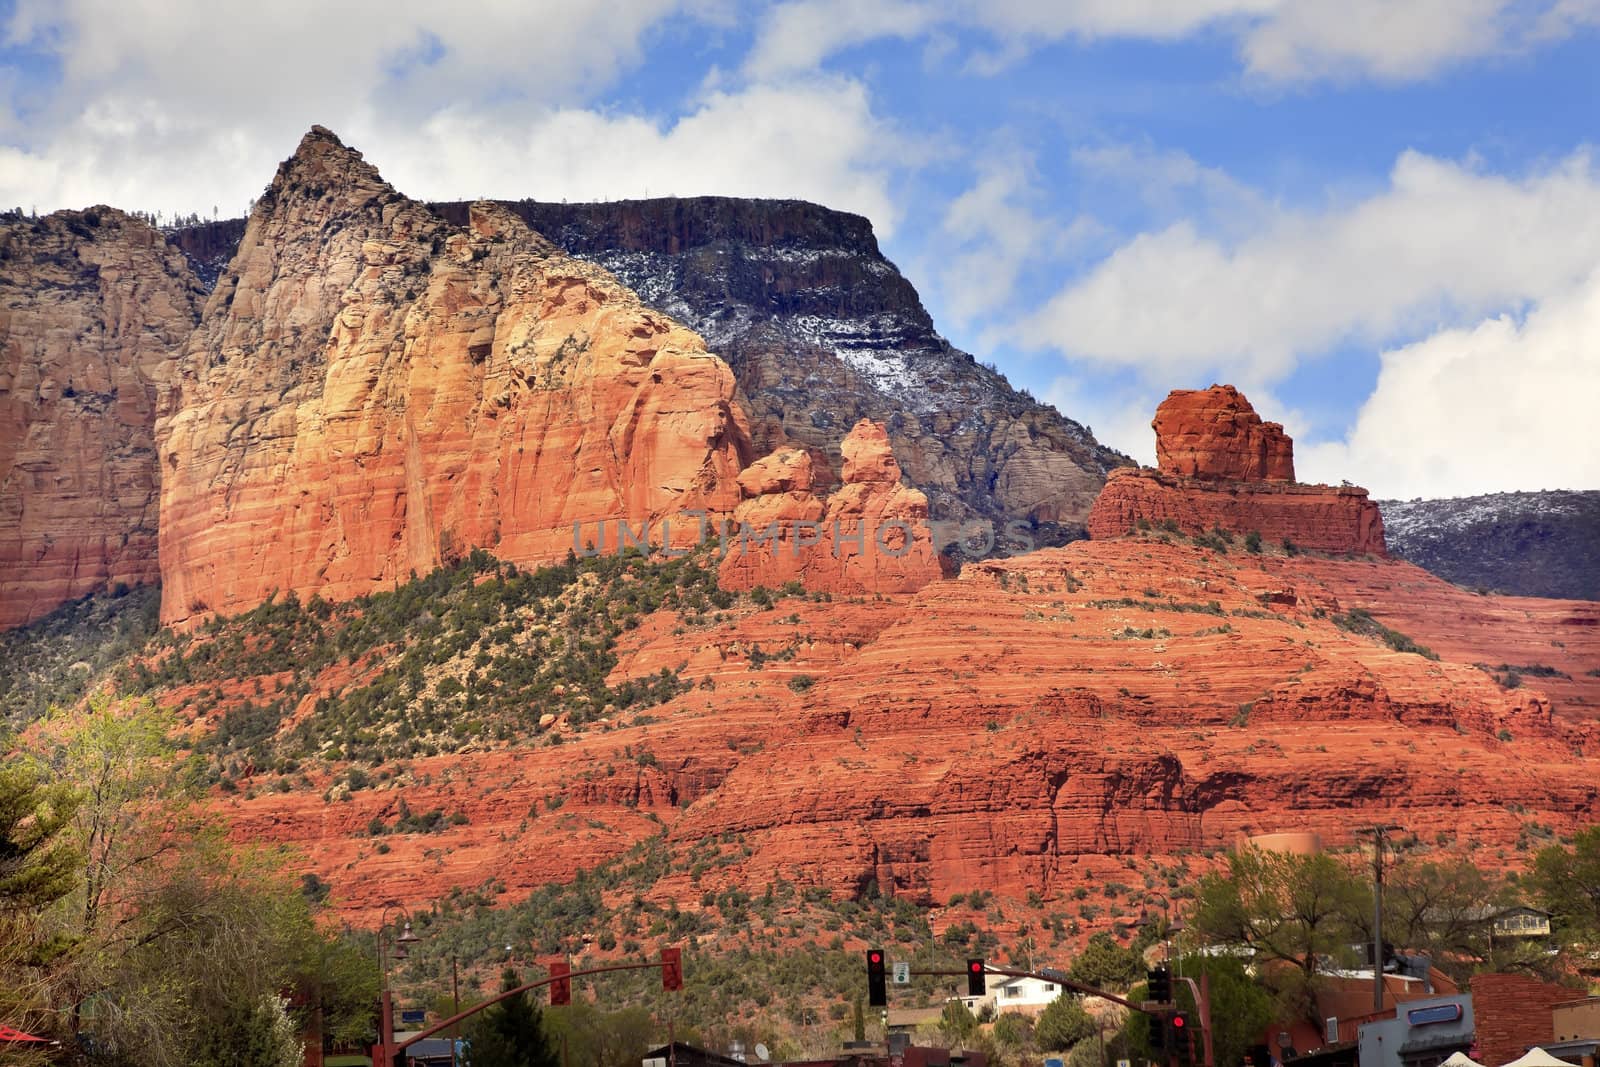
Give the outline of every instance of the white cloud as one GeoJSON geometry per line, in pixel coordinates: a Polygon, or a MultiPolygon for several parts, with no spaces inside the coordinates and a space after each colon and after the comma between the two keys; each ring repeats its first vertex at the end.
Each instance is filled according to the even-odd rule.
{"type": "Polygon", "coordinates": [[[1044,390],[1041,399],[1077,420],[1088,425],[1099,442],[1124,453],[1144,466],[1156,465],[1155,436],[1151,425],[1156,407],[1168,391],[1141,384],[1130,387],[1108,386],[1090,379],[1063,376],[1055,379],[1044,390]]]}
{"type": "Polygon", "coordinates": [[[1286,376],[1300,360],[1344,342],[1380,344],[1524,303],[1561,289],[1600,264],[1600,171],[1586,152],[1520,179],[1484,174],[1463,165],[1408,152],[1397,160],[1387,189],[1364,200],[1314,214],[1264,209],[1252,234],[1231,242],[1208,236],[1186,221],[1133,238],[1084,276],[1068,285],[1015,331],[1017,343],[1105,365],[1127,367],[1160,383],[1203,377],[1225,367],[1236,380],[1271,384],[1286,376]]]}
{"type": "Polygon", "coordinates": [[[899,213],[888,191],[890,175],[917,156],[873,111],[863,86],[846,79],[799,78],[732,91],[705,91],[677,115],[590,108],[586,102],[639,60],[644,36],[670,16],[723,20],[718,0],[602,0],[597,3],[440,5],[429,0],[371,0],[335,5],[299,0],[277,5],[21,0],[3,37],[59,56],[62,74],[47,114],[33,115],[0,146],[0,205],[48,210],[104,202],[131,209],[240,214],[311,124],[321,123],[361,150],[400,190],[417,197],[532,196],[579,199],[694,194],[803,197],[865,214],[890,231],[899,213]]]}
{"type": "Polygon", "coordinates": [[[1384,353],[1377,385],[1343,442],[1296,448],[1300,477],[1331,482],[1347,477],[1384,498],[1436,497],[1537,488],[1600,488],[1600,450],[1594,433],[1594,403],[1600,395],[1600,273],[1599,269],[1582,282],[1543,300],[1520,322],[1509,314],[1486,319],[1471,327],[1440,331],[1418,342],[1384,353]]]}
{"type": "Polygon", "coordinates": [[[863,3],[858,0],[795,0],[777,6],[762,25],[744,67],[751,77],[765,78],[815,70],[828,56],[855,45],[884,38],[909,38],[919,36],[935,22],[936,13],[932,5],[908,0],[887,0],[877,3],[863,3]]]}
{"type": "Polygon", "coordinates": [[[950,202],[943,213],[937,265],[934,269],[945,313],[959,326],[981,315],[992,315],[1015,301],[1018,278],[1042,257],[1057,256],[1097,236],[1102,230],[1093,220],[1081,216],[1062,226],[1050,217],[1034,178],[1031,161],[1023,153],[984,152],[975,183],[950,202]]]}
{"type": "Polygon", "coordinates": [[[671,123],[573,108],[551,112],[516,126],[459,114],[440,114],[409,136],[386,143],[381,166],[396,186],[420,198],[476,196],[593,199],[678,195],[720,195],[806,199],[870,217],[881,236],[892,232],[902,210],[889,190],[896,169],[916,161],[916,150],[873,113],[862,85],[839,78],[708,94],[694,111],[671,123]]]}
{"type": "Polygon", "coordinates": [[[1275,80],[1291,81],[1362,74],[1381,80],[1407,80],[1425,76],[1455,60],[1489,54],[1511,46],[1513,29],[1506,17],[1507,0],[1341,0],[1287,0],[1266,20],[1252,27],[1240,44],[1247,71],[1275,80]]]}
{"type": "Polygon", "coordinates": [[[1120,38],[1173,41],[1203,34],[1221,34],[1235,39],[1244,71],[1266,82],[1289,83],[1323,79],[1397,81],[1422,79],[1461,62],[1524,51],[1560,40],[1600,21],[1598,0],[928,0],[922,3],[894,0],[885,5],[850,4],[842,0],[791,0],[772,13],[759,36],[755,70],[794,70],[814,66],[836,51],[874,39],[912,36],[938,28],[972,27],[989,34],[997,45],[969,55],[968,68],[984,74],[996,73],[1037,47],[1064,40],[1120,38]]]}

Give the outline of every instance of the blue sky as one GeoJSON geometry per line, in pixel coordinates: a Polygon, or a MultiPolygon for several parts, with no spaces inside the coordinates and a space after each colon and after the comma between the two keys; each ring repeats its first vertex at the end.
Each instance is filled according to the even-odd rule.
{"type": "Polygon", "coordinates": [[[1600,396],[1600,0],[901,0],[743,5],[720,0],[600,0],[582,5],[391,2],[245,4],[0,0],[0,203],[44,210],[101,202],[152,211],[239,214],[312,122],[330,126],[411,196],[594,199],[692,193],[801,197],[870,216],[887,254],[913,279],[943,333],[1129,453],[1151,459],[1150,413],[1167,390],[1231,380],[1295,435],[1302,478],[1364,483],[1383,496],[1433,496],[1521,488],[1600,488],[1600,444],[1591,426],[1600,396]]]}

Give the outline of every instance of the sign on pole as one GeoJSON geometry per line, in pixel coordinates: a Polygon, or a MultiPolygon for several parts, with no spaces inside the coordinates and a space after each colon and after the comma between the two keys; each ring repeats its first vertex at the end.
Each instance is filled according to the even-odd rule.
{"type": "Polygon", "coordinates": [[[909,962],[893,962],[892,974],[894,984],[910,984],[910,966],[909,962]]]}

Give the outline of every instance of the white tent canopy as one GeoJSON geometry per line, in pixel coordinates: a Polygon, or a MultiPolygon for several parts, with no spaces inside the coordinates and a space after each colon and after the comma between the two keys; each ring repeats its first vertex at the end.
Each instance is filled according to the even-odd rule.
{"type": "Polygon", "coordinates": [[[1506,1067],[1572,1067],[1572,1064],[1549,1053],[1540,1047],[1536,1046],[1514,1061],[1506,1067]]]}
{"type": "Polygon", "coordinates": [[[1463,1052],[1455,1052],[1443,1062],[1439,1067],[1484,1067],[1484,1065],[1472,1059],[1463,1052]]]}

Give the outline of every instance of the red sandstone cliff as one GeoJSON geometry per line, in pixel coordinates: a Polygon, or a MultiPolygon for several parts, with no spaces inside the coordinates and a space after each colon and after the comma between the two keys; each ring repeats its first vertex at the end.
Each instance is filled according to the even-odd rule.
{"type": "Polygon", "coordinates": [[[1100,540],[1124,536],[1143,526],[1175,526],[1184,533],[1197,534],[1217,528],[1240,534],[1258,533],[1267,543],[1291,542],[1300,547],[1330,552],[1385,555],[1381,512],[1363,488],[1304,485],[1293,482],[1292,443],[1278,424],[1262,422],[1242,394],[1229,385],[1197,391],[1175,391],[1160,405],[1152,425],[1157,435],[1158,470],[1126,468],[1113,471],[1089,515],[1089,537],[1100,540]]]}
{"type": "Polygon", "coordinates": [[[749,850],[737,866],[662,882],[651,895],[690,906],[706,888],[758,887],[775,877],[845,892],[867,885],[935,903],[981,887],[1021,900],[1031,889],[1057,905],[1081,885],[1097,897],[1102,886],[1249,833],[1304,828],[1340,845],[1362,824],[1397,821],[1426,842],[1452,841],[1492,868],[1526,862],[1534,822],[1564,833],[1589,821],[1597,796],[1581,730],[1571,726],[1571,703],[1600,703],[1600,682],[1571,668],[1600,656],[1600,627],[1574,627],[1457,589],[1405,563],[1225,555],[1148,539],[1124,539],[969,565],[959,580],[934,582],[913,596],[782,600],[772,611],[740,606],[714,625],[696,625],[665,611],[630,632],[612,678],[647,678],[671,666],[695,687],[642,720],[564,736],[564,743],[409,760],[406,780],[324,805],[314,789],[228,801],[237,832],[255,839],[297,841],[342,905],[359,914],[394,896],[414,904],[497,877],[513,901],[529,888],[621,852],[665,823],[679,848],[731,833],[749,850]],[[1331,621],[1357,585],[1373,613],[1387,620],[1396,600],[1424,599],[1432,608],[1409,634],[1448,653],[1440,662],[1392,650],[1331,621]],[[1505,641],[1548,646],[1555,637],[1574,690],[1557,708],[1534,683],[1508,692],[1470,662],[1499,659],[1505,641]],[[403,796],[414,806],[464,811],[470,823],[440,834],[390,835],[377,853],[364,827],[403,796]],[[560,794],[573,830],[524,829],[530,805],[560,794]],[[1497,625],[1463,632],[1462,617],[1504,608],[1497,625]],[[649,767],[627,757],[629,747],[649,746],[649,767]]]}
{"type": "Polygon", "coordinates": [[[375,169],[326,130],[315,128],[283,166],[256,208],[232,265],[222,276],[182,357],[156,426],[162,469],[160,546],[164,621],[253,606],[275,589],[344,599],[428,571],[444,559],[478,545],[519,564],[557,559],[574,547],[574,527],[616,519],[653,523],[685,509],[726,515],[739,502],[738,473],[751,456],[731,372],[692,332],[647,307],[603,269],[565,256],[501,207],[479,204],[465,229],[453,227],[384,183],[375,169]]]}
{"type": "Polygon", "coordinates": [[[34,221],[12,215],[0,219],[0,527],[0,630],[32,621],[63,602],[119,583],[131,586],[156,581],[158,489],[153,430],[156,383],[168,377],[173,356],[193,328],[201,295],[182,255],[151,227],[114,209],[101,207],[83,211],[63,211],[34,221]]]}
{"type": "Polygon", "coordinates": [[[740,475],[739,484],[746,497],[734,512],[739,531],[729,537],[728,552],[719,569],[719,583],[730,589],[779,586],[797,579],[809,590],[853,594],[915,591],[941,576],[941,565],[928,522],[928,504],[924,493],[901,485],[901,472],[883,426],[862,419],[842,441],[842,485],[826,498],[816,495],[811,455],[800,449],[784,448],[757,462],[740,475]]]}

